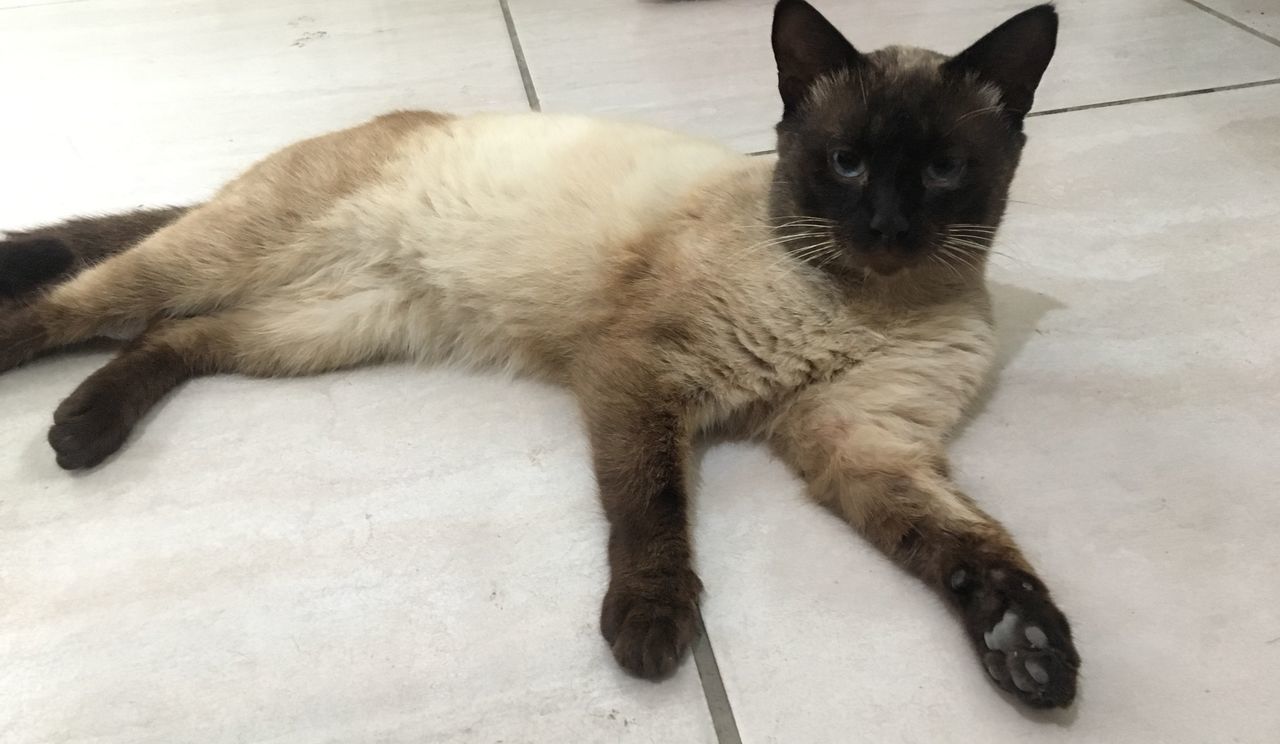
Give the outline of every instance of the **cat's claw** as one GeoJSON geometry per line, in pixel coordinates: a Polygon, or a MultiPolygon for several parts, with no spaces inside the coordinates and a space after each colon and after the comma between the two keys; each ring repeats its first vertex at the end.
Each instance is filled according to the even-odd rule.
{"type": "Polygon", "coordinates": [[[1031,707],[1042,708],[1068,707],[1075,699],[1080,658],[1073,645],[1068,622],[1049,597],[1047,589],[1035,577],[1013,568],[993,568],[985,570],[957,570],[949,583],[959,597],[967,625],[989,676],[997,685],[1031,707]]]}

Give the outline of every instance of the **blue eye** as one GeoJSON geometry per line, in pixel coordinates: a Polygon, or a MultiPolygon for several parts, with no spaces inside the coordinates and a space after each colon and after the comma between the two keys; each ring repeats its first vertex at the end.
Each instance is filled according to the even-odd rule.
{"type": "Polygon", "coordinates": [[[861,177],[866,171],[866,164],[850,150],[846,148],[840,148],[832,151],[830,155],[831,166],[834,173],[838,176],[845,179],[855,179],[861,177]]]}
{"type": "Polygon", "coordinates": [[[966,164],[964,159],[956,157],[944,157],[936,159],[927,165],[924,173],[926,182],[930,185],[939,186],[954,186],[965,172],[966,164]]]}

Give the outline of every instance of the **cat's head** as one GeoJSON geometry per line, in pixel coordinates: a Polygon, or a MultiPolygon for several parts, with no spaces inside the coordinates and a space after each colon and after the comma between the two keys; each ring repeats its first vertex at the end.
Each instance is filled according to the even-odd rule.
{"type": "Polygon", "coordinates": [[[1056,45],[1057,14],[1051,5],[1039,5],[1012,18],[954,57],[916,48],[892,47],[865,54],[858,51],[815,9],[802,0],[780,0],[775,9],[772,38],[785,114],[777,126],[779,162],[773,196],[773,218],[796,238],[788,243],[793,250],[803,250],[825,237],[833,238],[833,249],[806,252],[830,267],[890,273],[931,260],[940,263],[959,252],[983,252],[1002,216],[1007,193],[1025,138],[1021,125],[1056,45]]]}

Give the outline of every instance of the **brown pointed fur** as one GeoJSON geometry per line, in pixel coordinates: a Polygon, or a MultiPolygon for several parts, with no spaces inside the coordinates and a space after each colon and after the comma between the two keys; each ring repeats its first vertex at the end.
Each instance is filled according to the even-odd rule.
{"type": "Polygon", "coordinates": [[[44,289],[130,247],[182,215],[188,207],[160,207],[107,215],[75,218],[53,225],[21,231],[8,231],[0,244],[0,303],[27,301],[44,289]]]}
{"type": "MultiPolygon", "coordinates": [[[[692,439],[713,428],[763,439],[805,479],[813,496],[952,602],[995,681],[1031,705],[1067,705],[1074,696],[1076,657],[1068,625],[1006,530],[957,488],[947,475],[945,441],[981,385],[994,348],[981,254],[966,262],[919,261],[885,277],[862,269],[854,259],[811,244],[811,214],[788,185],[806,177],[799,138],[780,125],[780,159],[739,157],[713,144],[637,125],[538,115],[452,117],[426,112],[399,112],[358,127],[299,143],[259,163],[209,201],[161,227],[139,244],[78,274],[25,308],[0,315],[0,370],[47,350],[109,332],[133,332],[137,338],[60,405],[49,438],[64,468],[93,467],[117,449],[146,410],[184,379],[203,374],[298,375],[396,358],[494,367],[562,382],[577,393],[584,411],[610,532],[611,582],[602,607],[601,630],[622,667],[654,679],[673,670],[694,636],[699,592],[687,522],[692,439]],[[1044,633],[1048,645],[992,646],[991,634],[1014,623],[1044,633]]],[[[938,80],[942,56],[894,49],[873,58],[863,72],[882,80],[938,80]]],[[[867,82],[842,73],[819,77],[805,105],[829,112],[828,100],[867,82]]],[[[965,111],[998,107],[998,93],[978,82],[956,94],[965,111]]],[[[1017,154],[990,177],[1002,200],[1017,154]]],[[[992,126],[976,116],[968,127],[992,126]]]]}

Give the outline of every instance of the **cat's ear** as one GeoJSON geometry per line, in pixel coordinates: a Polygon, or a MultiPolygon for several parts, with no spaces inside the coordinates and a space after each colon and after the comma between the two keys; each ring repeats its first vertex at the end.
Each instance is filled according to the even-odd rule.
{"type": "Polygon", "coordinates": [[[1053,5],[1046,4],[1031,8],[1009,19],[964,51],[944,64],[946,69],[963,74],[976,74],[979,79],[993,84],[999,89],[1006,111],[1018,126],[1031,108],[1035,91],[1055,50],[1058,25],[1058,17],[1053,5]]]}
{"type": "Polygon", "coordinates": [[[803,0],[780,0],[775,7],[772,29],[772,44],[778,71],[778,85],[784,108],[784,118],[799,108],[812,84],[820,77],[844,69],[853,69],[862,63],[863,57],[845,37],[813,7],[803,0]]]}

